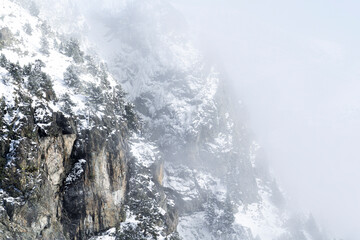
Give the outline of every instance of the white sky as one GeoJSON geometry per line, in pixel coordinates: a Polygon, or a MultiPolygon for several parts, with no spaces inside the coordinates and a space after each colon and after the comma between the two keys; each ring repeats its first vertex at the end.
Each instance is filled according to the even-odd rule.
{"type": "Polygon", "coordinates": [[[324,226],[332,236],[351,240],[360,239],[360,154],[360,31],[358,30],[360,21],[360,2],[344,0],[291,1],[279,0],[268,1],[200,0],[172,0],[173,4],[183,12],[194,31],[198,33],[209,48],[219,56],[229,75],[235,81],[239,94],[247,106],[250,117],[250,124],[258,140],[265,149],[276,177],[289,196],[294,199],[293,204],[312,211],[320,224],[324,226]]]}

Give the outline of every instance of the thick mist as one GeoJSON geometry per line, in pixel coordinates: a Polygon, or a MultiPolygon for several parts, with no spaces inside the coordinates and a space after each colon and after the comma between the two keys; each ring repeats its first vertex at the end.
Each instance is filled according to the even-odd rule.
{"type": "MultiPolygon", "coordinates": [[[[359,169],[360,109],[359,81],[360,73],[360,50],[358,46],[360,35],[356,28],[360,18],[357,10],[360,4],[354,1],[330,1],[320,0],[315,2],[303,1],[292,2],[281,0],[258,2],[254,1],[186,0],[169,0],[185,17],[195,39],[200,39],[197,44],[218,62],[226,71],[249,114],[249,125],[266,154],[274,175],[289,199],[289,204],[295,209],[306,212],[312,212],[319,224],[333,237],[351,240],[360,239],[360,225],[357,218],[360,214],[360,189],[357,185],[360,181],[359,169]]],[[[110,13],[116,14],[125,1],[105,0],[100,7],[97,0],[76,2],[79,11],[86,16],[91,24],[87,32],[95,42],[103,43],[104,25],[97,25],[100,19],[114,19],[104,15],[110,13]]],[[[62,4],[69,1],[62,0],[57,4],[62,4]]],[[[118,23],[109,22],[110,27],[118,23]]],[[[73,11],[72,18],[77,12],[73,11]]]]}
{"type": "Polygon", "coordinates": [[[249,123],[258,140],[263,147],[276,178],[290,199],[290,205],[313,213],[319,223],[331,236],[346,239],[360,239],[360,227],[358,218],[360,214],[359,159],[360,121],[359,68],[359,33],[356,29],[360,18],[356,11],[360,6],[357,1],[340,1],[292,2],[279,0],[270,2],[238,1],[184,1],[172,0],[173,4],[182,11],[188,20],[190,28],[201,37],[201,44],[218,57],[218,61],[224,66],[237,89],[240,98],[244,101],[250,116],[249,123]]]}

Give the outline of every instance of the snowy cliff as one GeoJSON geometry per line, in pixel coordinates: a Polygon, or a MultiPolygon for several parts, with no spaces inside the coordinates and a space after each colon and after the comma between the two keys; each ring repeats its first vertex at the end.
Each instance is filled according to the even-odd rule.
{"type": "Polygon", "coordinates": [[[285,201],[265,162],[258,153],[260,146],[255,142],[246,126],[242,105],[235,101],[226,78],[194,45],[186,29],[185,19],[166,1],[129,0],[125,1],[89,1],[76,3],[68,1],[12,1],[4,0],[0,10],[1,92],[0,234],[2,239],[210,239],[314,240],[325,239],[312,217],[293,216],[285,207],[285,201]]]}

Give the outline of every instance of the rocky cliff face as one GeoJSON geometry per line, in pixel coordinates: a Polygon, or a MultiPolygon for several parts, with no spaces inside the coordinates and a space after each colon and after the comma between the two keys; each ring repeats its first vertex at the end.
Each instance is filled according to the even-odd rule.
{"type": "Polygon", "coordinates": [[[16,149],[7,153],[17,153],[16,158],[12,161],[12,166],[6,165],[2,173],[4,178],[1,183],[2,191],[2,200],[4,205],[2,217],[5,228],[2,236],[12,239],[85,239],[97,232],[117,225],[121,219],[121,209],[126,191],[127,167],[126,146],[123,141],[121,134],[108,137],[108,133],[96,130],[85,132],[80,135],[75,131],[71,134],[64,134],[59,127],[60,132],[55,132],[48,136],[40,137],[35,133],[33,138],[22,138],[16,149]]]}
{"type": "Polygon", "coordinates": [[[0,12],[0,91],[1,95],[0,182],[0,239],[7,239],[216,239],[282,239],[325,239],[312,219],[294,217],[285,209],[282,195],[259,154],[259,147],[251,137],[245,121],[242,106],[235,101],[224,77],[189,40],[182,17],[166,1],[91,1],[77,6],[69,1],[37,1],[38,5],[31,1],[22,0],[14,1],[5,0],[0,12]],[[89,43],[98,45],[100,56],[86,54],[77,40],[58,33],[50,26],[57,23],[59,28],[74,31],[89,43]],[[69,28],[67,18],[69,13],[78,16],[69,28]],[[87,4],[97,7],[96,15],[92,14],[87,4]],[[124,99],[125,94],[119,84],[128,92],[129,103],[124,99]],[[53,12],[52,4],[58,4],[57,13],[53,12]],[[103,61],[101,57],[107,60],[109,69],[103,61]],[[48,23],[38,17],[47,17],[48,23]]]}
{"type": "MultiPolygon", "coordinates": [[[[126,194],[127,176],[128,171],[127,162],[128,156],[126,156],[127,146],[123,139],[126,137],[125,129],[117,134],[112,134],[106,130],[101,130],[93,129],[93,130],[82,133],[73,146],[73,150],[71,156],[72,163],[64,163],[65,166],[74,166],[68,172],[65,182],[61,189],[56,189],[62,194],[62,206],[61,221],[67,234],[67,238],[74,239],[85,239],[97,232],[116,226],[122,220],[121,211],[122,205],[126,194]]],[[[95,124],[103,128],[114,129],[119,129],[119,126],[114,126],[101,122],[95,124]]]]}
{"type": "Polygon", "coordinates": [[[7,1],[1,10],[1,88],[1,168],[0,194],[1,212],[1,239],[85,239],[97,233],[118,225],[123,220],[122,209],[127,191],[129,148],[128,139],[131,133],[129,125],[133,126],[136,122],[126,119],[133,113],[130,106],[122,98],[123,91],[108,75],[104,68],[89,56],[85,56],[75,40],[60,40],[46,23],[31,15],[18,5],[7,1]],[[75,101],[89,101],[86,106],[75,101]]]}
{"type": "Polygon", "coordinates": [[[2,190],[1,198],[3,202],[2,225],[4,228],[2,235],[3,239],[34,239],[42,236],[50,238],[63,238],[61,233],[63,228],[58,224],[59,220],[57,213],[61,205],[59,191],[62,184],[62,178],[65,174],[64,161],[69,161],[72,148],[76,135],[61,135],[59,136],[49,136],[39,140],[36,151],[29,151],[28,147],[33,147],[36,143],[31,140],[23,140],[18,146],[18,153],[30,154],[34,156],[30,164],[25,161],[27,158],[20,155],[19,160],[11,167],[5,167],[2,173],[4,178],[1,184],[2,190]],[[22,168],[22,171],[17,170],[22,168]]]}

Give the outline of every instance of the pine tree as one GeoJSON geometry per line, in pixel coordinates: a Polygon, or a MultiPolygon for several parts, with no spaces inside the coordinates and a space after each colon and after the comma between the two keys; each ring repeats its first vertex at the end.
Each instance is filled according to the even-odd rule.
{"type": "Polygon", "coordinates": [[[129,180],[129,189],[128,198],[126,203],[128,207],[130,212],[135,215],[138,222],[135,227],[126,226],[122,230],[122,232],[119,239],[159,239],[159,223],[164,222],[164,217],[159,211],[158,203],[159,199],[157,199],[156,193],[152,192],[147,183],[148,179],[147,180],[146,174],[151,174],[151,172],[148,168],[147,170],[140,168],[134,161],[129,164],[129,170],[133,176],[129,180]],[[144,170],[146,172],[144,175],[144,170]]]}
{"type": "Polygon", "coordinates": [[[102,87],[107,88],[109,89],[110,87],[110,83],[108,79],[107,66],[103,63],[100,64],[100,69],[101,69],[98,73],[98,75],[100,79],[102,87]]]}
{"type": "Polygon", "coordinates": [[[141,231],[138,226],[134,226],[131,224],[127,224],[126,226],[122,226],[122,230],[118,235],[116,238],[116,240],[137,240],[144,240],[149,239],[142,235],[141,231]]]}
{"type": "Polygon", "coordinates": [[[39,59],[35,60],[35,63],[34,70],[38,72],[42,71],[42,68],[47,66],[45,64],[44,62],[43,62],[39,59]]]}
{"type": "Polygon", "coordinates": [[[94,110],[97,111],[99,110],[100,105],[104,103],[104,95],[101,88],[97,86],[93,83],[91,83],[87,89],[87,91],[89,103],[91,103],[91,108],[92,106],[94,110]]]}
{"type": "Polygon", "coordinates": [[[45,55],[48,56],[49,56],[50,52],[49,51],[49,43],[45,36],[44,35],[41,39],[41,43],[40,52],[45,55]]]}
{"type": "Polygon", "coordinates": [[[215,197],[213,196],[208,196],[207,203],[206,201],[205,208],[205,219],[206,223],[209,228],[209,229],[213,230],[216,224],[217,220],[216,210],[217,206],[216,201],[217,201],[215,197]]]}
{"type": "Polygon", "coordinates": [[[23,82],[23,78],[22,69],[19,63],[13,64],[15,63],[9,63],[7,70],[8,70],[14,81],[17,85],[19,85],[23,82]]]}
{"type": "Polygon", "coordinates": [[[62,106],[61,109],[64,113],[69,114],[69,115],[73,113],[72,108],[73,106],[74,108],[75,104],[71,99],[69,94],[67,93],[66,93],[61,96],[60,101],[62,102],[62,106]]]}
{"type": "Polygon", "coordinates": [[[131,103],[127,103],[125,106],[125,118],[130,129],[136,131],[138,130],[140,126],[139,125],[139,120],[137,115],[134,111],[134,105],[131,103]]]}
{"type": "Polygon", "coordinates": [[[235,220],[232,203],[230,198],[228,194],[226,197],[226,199],[224,205],[223,212],[220,218],[220,222],[221,226],[219,226],[220,229],[222,233],[228,234],[232,232],[232,226],[235,220]]]}
{"type": "Polygon", "coordinates": [[[88,72],[93,76],[97,76],[98,72],[98,69],[94,61],[93,57],[89,56],[90,55],[86,55],[85,58],[87,61],[86,65],[87,69],[88,72]]]}
{"type": "Polygon", "coordinates": [[[46,65],[40,60],[36,60],[35,63],[34,67],[29,74],[29,70],[31,69],[31,66],[27,66],[25,71],[23,71],[30,75],[29,76],[27,84],[27,88],[31,93],[40,98],[44,98],[47,100],[54,100],[56,99],[56,95],[54,90],[53,89],[53,84],[51,79],[50,76],[40,70],[46,65]]]}
{"type": "Polygon", "coordinates": [[[40,85],[39,83],[41,89],[45,94],[45,99],[49,101],[50,100],[54,100],[56,99],[56,95],[54,90],[53,87],[53,83],[50,76],[43,72],[41,74],[40,83],[40,85]]]}
{"type": "Polygon", "coordinates": [[[120,115],[120,116],[124,114],[125,108],[125,98],[126,94],[123,90],[120,85],[116,85],[114,89],[113,90],[113,94],[112,103],[114,106],[114,111],[116,115],[120,115]]]}
{"type": "Polygon", "coordinates": [[[26,87],[29,91],[31,93],[36,96],[41,96],[40,89],[41,70],[44,65],[45,67],[45,64],[40,60],[36,60],[33,68],[31,65],[26,67],[23,72],[27,74],[25,75],[30,77],[28,77],[28,81],[26,87]]]}
{"type": "Polygon", "coordinates": [[[0,100],[0,132],[2,132],[4,123],[3,120],[6,113],[6,104],[5,97],[2,97],[0,100]]]}
{"type": "Polygon", "coordinates": [[[30,24],[28,23],[26,23],[23,28],[25,33],[29,35],[32,35],[32,28],[30,24]]]}
{"type": "Polygon", "coordinates": [[[8,66],[8,62],[4,54],[1,54],[0,57],[0,67],[8,69],[6,68],[10,67],[8,66]]]}
{"type": "Polygon", "coordinates": [[[41,29],[42,35],[45,36],[49,35],[51,32],[51,28],[47,23],[45,20],[41,25],[40,27],[41,29]]]}
{"type": "Polygon", "coordinates": [[[62,44],[61,52],[63,52],[66,56],[71,57],[74,59],[75,63],[81,63],[84,61],[83,57],[84,53],[80,50],[79,42],[77,39],[71,38],[70,40],[63,45],[62,44]]]}
{"type": "Polygon", "coordinates": [[[26,87],[29,91],[31,93],[36,96],[39,96],[40,92],[39,94],[40,87],[39,82],[39,78],[40,78],[37,72],[33,71],[30,74],[26,87]]]}
{"type": "Polygon", "coordinates": [[[30,76],[31,73],[33,69],[33,65],[29,63],[29,64],[23,66],[23,75],[26,76],[30,76]]]}
{"type": "Polygon", "coordinates": [[[225,202],[218,201],[214,195],[210,195],[207,200],[205,207],[205,220],[208,227],[211,233],[218,239],[229,239],[229,236],[234,233],[233,224],[235,220],[233,210],[233,206],[229,195],[227,195],[225,202]]]}
{"type": "Polygon", "coordinates": [[[57,50],[59,49],[59,44],[57,40],[55,39],[54,38],[53,43],[54,49],[58,49],[57,50]]]}
{"type": "Polygon", "coordinates": [[[110,83],[108,79],[108,75],[106,74],[104,74],[100,79],[100,85],[102,89],[111,89],[110,83]]]}
{"type": "Polygon", "coordinates": [[[64,82],[70,87],[75,88],[79,88],[80,86],[80,80],[78,76],[78,72],[75,66],[71,65],[66,69],[66,71],[64,73],[64,82]]]}

